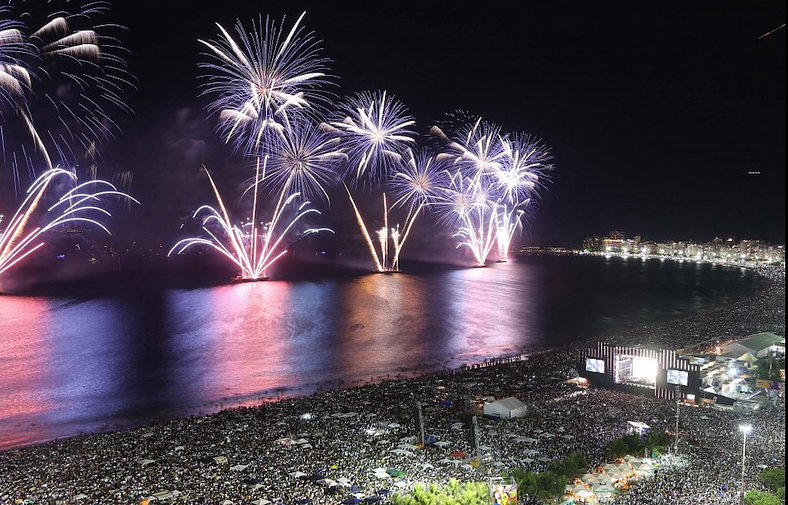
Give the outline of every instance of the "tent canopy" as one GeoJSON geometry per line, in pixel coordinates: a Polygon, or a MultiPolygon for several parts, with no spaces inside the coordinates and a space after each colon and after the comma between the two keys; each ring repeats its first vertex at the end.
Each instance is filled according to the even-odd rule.
{"type": "Polygon", "coordinates": [[[509,397],[484,404],[484,415],[503,418],[510,418],[521,417],[525,415],[527,408],[525,404],[518,399],[513,397],[509,397]]]}

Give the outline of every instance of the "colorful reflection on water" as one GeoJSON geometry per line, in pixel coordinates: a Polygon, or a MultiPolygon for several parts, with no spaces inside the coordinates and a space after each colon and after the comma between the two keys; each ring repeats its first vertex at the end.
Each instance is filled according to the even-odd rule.
{"type": "Polygon", "coordinates": [[[124,428],[155,420],[201,413],[287,395],[468,362],[527,348],[568,342],[578,337],[613,333],[623,327],[670,319],[751,294],[757,286],[752,274],[733,269],[667,263],[607,261],[596,258],[533,258],[482,269],[453,270],[419,274],[373,275],[313,281],[244,283],[189,290],[146,289],[93,298],[0,297],[0,450],[81,433],[124,428]]]}

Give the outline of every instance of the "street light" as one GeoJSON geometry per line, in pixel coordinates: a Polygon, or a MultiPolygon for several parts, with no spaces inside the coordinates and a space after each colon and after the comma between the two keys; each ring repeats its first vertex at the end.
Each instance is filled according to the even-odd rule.
{"type": "Polygon", "coordinates": [[[741,468],[741,476],[740,503],[744,505],[745,501],[745,469],[746,447],[747,435],[751,433],[752,429],[751,425],[743,424],[745,425],[739,425],[739,429],[743,435],[742,459],[741,468]]]}

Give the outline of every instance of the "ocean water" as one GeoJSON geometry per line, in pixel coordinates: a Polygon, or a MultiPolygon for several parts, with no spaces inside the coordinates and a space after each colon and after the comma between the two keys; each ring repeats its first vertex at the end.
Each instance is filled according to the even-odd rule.
{"type": "Polygon", "coordinates": [[[221,408],[390,376],[481,360],[488,357],[568,343],[581,338],[613,334],[623,329],[678,318],[752,295],[759,287],[757,276],[743,269],[655,260],[547,256],[523,258],[481,269],[420,269],[418,274],[331,276],[323,279],[232,284],[194,289],[169,289],[156,285],[119,288],[114,294],[37,297],[0,295],[0,450],[86,433],[130,427],[152,421],[215,411],[221,408]]]}

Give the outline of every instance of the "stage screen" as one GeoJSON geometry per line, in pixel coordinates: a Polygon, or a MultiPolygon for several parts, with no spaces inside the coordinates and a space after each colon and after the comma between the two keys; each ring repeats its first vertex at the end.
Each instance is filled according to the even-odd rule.
{"type": "Polygon", "coordinates": [[[667,369],[667,383],[674,385],[679,385],[688,386],[688,372],[674,369],[667,369]]]}
{"type": "Polygon", "coordinates": [[[604,360],[591,358],[586,358],[586,371],[596,373],[605,373],[605,364],[604,360]]]}
{"type": "Polygon", "coordinates": [[[655,388],[658,367],[658,363],[656,359],[638,356],[624,355],[616,355],[614,371],[614,378],[616,383],[623,383],[655,388]]]}

